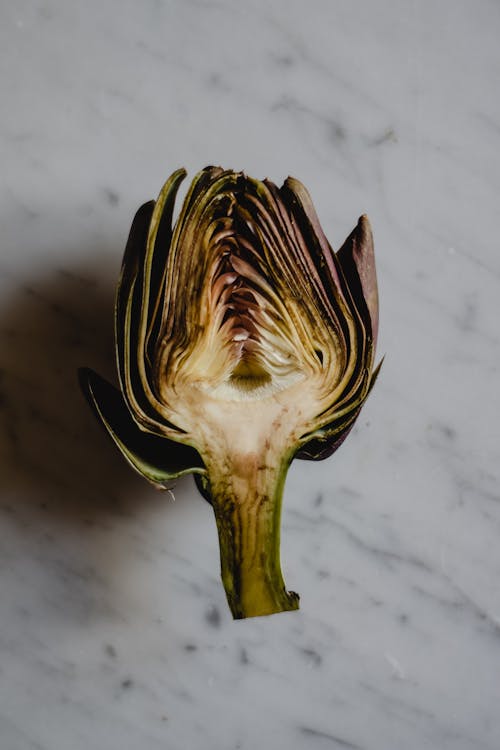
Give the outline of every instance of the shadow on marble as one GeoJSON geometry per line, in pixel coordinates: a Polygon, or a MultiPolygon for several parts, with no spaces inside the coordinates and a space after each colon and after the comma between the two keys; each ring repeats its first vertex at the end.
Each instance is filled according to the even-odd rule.
{"type": "Polygon", "coordinates": [[[2,535],[8,540],[8,553],[18,562],[23,555],[31,562],[39,560],[41,571],[37,579],[54,598],[65,597],[60,603],[65,617],[78,619],[89,606],[89,597],[99,579],[103,579],[112,601],[113,590],[120,600],[123,593],[123,567],[130,566],[141,530],[141,523],[147,525],[162,505],[161,512],[184,513],[179,507],[194,502],[194,493],[183,490],[192,486],[190,477],[178,484],[175,492],[186,496],[181,503],[172,503],[166,494],[153,489],[132,471],[95,419],[79,389],[76,371],[80,365],[90,366],[116,383],[113,335],[113,307],[118,265],[112,255],[103,254],[67,264],[46,274],[20,281],[15,292],[3,300],[0,310],[1,361],[0,366],[0,412],[2,427],[0,435],[0,524],[5,530],[2,535]],[[72,570],[80,588],[80,599],[66,597],[66,587],[54,580],[61,577],[61,566],[72,570]]]}

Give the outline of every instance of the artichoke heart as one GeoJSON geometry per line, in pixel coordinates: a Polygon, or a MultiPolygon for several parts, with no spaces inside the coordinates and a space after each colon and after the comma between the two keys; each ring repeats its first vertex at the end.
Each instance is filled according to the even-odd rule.
{"type": "Polygon", "coordinates": [[[380,369],[373,370],[378,320],[378,302],[372,237],[368,220],[364,215],[338,252],[334,253],[324,235],[305,187],[291,177],[281,186],[217,167],[207,167],[195,177],[173,224],[174,201],[186,170],[177,170],[165,184],[157,201],[144,204],[136,214],[127,244],[116,299],[115,327],[119,390],[88,369],[80,371],[80,383],[92,407],[130,464],[156,486],[164,487],[183,474],[193,472],[200,490],[213,506],[219,537],[222,579],[233,617],[242,618],[298,608],[298,595],[285,589],[281,571],[279,547],[281,503],[286,472],[293,458],[323,459],[337,448],[350,430],[380,369]]]}

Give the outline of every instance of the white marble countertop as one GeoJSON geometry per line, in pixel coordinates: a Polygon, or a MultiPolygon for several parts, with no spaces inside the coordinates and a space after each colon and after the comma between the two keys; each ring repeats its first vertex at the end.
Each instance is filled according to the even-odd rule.
{"type": "Polygon", "coordinates": [[[252,750],[256,748],[296,750],[497,750],[500,746],[500,496],[499,476],[500,250],[497,230],[500,182],[500,5],[493,0],[396,1],[192,0],[103,1],[22,0],[0,8],[1,195],[0,312],[1,493],[0,504],[0,742],[1,750],[252,750]],[[192,173],[211,162],[279,182],[290,173],[308,186],[330,243],[338,247],[364,211],[370,215],[375,235],[381,300],[380,354],[386,353],[383,371],[353,433],[335,456],[321,463],[295,462],[285,490],[282,556],[287,585],[301,594],[301,611],[243,621],[232,621],[219,578],[217,537],[211,509],[198,495],[190,477],[176,485],[175,501],[136,478],[99,428],[78,390],[74,369],[83,363],[114,379],[112,318],[114,288],[131,219],[139,204],[156,195],[164,179],[180,165],[192,173]]]}

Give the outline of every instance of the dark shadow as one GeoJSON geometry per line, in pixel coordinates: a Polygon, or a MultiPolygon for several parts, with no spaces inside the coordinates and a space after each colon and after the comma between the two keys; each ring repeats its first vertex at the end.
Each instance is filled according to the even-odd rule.
{"type": "Polygon", "coordinates": [[[195,492],[190,477],[179,483],[174,492],[183,503],[173,503],[167,493],[158,492],[133,472],[97,422],[80,392],[76,370],[81,365],[90,366],[116,384],[113,332],[113,311],[115,286],[119,270],[120,254],[114,252],[88,258],[83,251],[79,257],[85,260],[53,271],[45,277],[28,279],[21,283],[9,298],[3,298],[0,310],[0,469],[0,510],[7,532],[3,556],[16,558],[25,555],[32,565],[39,558],[41,571],[35,584],[45,586],[54,603],[52,609],[73,620],[113,611],[113,583],[130,564],[130,550],[122,544],[124,519],[134,529],[161,505],[170,513],[179,513],[184,502],[195,502],[195,492]],[[122,529],[113,538],[115,525],[122,529]],[[96,593],[102,588],[102,600],[96,593]]]}

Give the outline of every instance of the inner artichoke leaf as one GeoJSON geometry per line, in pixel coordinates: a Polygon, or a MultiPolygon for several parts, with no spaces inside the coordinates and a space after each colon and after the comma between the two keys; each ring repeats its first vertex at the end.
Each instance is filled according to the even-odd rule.
{"type": "Polygon", "coordinates": [[[128,462],[136,471],[157,487],[162,488],[175,479],[192,472],[204,473],[205,469],[202,459],[193,447],[142,430],[133,418],[120,391],[91,369],[81,368],[78,373],[81,388],[92,409],[128,462]]]}
{"type": "MultiPolygon", "coordinates": [[[[345,302],[324,291],[323,283],[333,284],[327,269],[312,281],[308,269],[316,267],[308,258],[307,243],[301,238],[300,248],[295,244],[292,225],[285,226],[286,210],[279,198],[267,185],[238,174],[217,171],[203,201],[195,201],[191,213],[184,208],[178,223],[183,227],[182,237],[174,230],[172,251],[169,257],[168,289],[164,311],[166,323],[159,347],[156,370],[153,377],[163,402],[173,405],[176,395],[163,377],[163,373],[175,374],[177,394],[184,379],[200,384],[216,398],[237,400],[270,397],[302,380],[316,380],[315,390],[321,392],[325,383],[325,397],[330,395],[333,380],[336,386],[349,376],[354,362],[343,363],[344,339],[354,333],[354,323],[338,323],[345,320],[345,302]],[[190,249],[196,237],[199,249],[197,256],[190,249]]],[[[181,420],[173,420],[183,429],[181,420]]]]}

